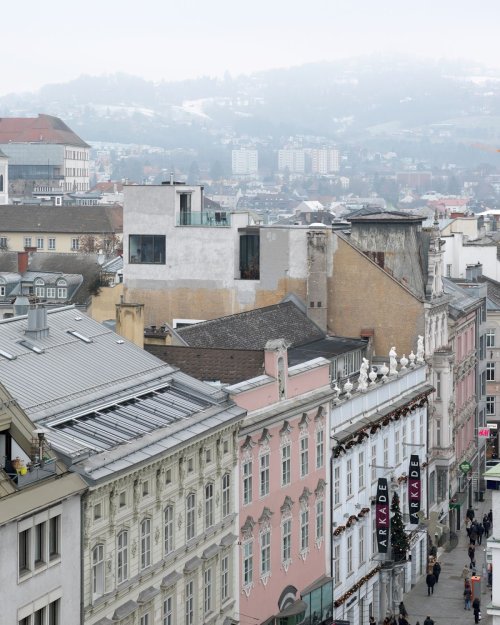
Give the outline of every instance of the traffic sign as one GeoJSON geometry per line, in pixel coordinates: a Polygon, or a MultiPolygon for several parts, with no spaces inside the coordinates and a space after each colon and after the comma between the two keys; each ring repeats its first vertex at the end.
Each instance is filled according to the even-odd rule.
{"type": "Polygon", "coordinates": [[[471,470],[472,466],[469,461],[463,461],[459,466],[460,469],[465,475],[471,470]]]}

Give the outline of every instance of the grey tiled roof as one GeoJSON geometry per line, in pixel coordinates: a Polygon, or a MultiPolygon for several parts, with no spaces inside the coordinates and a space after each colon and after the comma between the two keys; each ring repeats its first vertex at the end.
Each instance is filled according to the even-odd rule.
{"type": "Polygon", "coordinates": [[[282,303],[216,319],[181,328],[177,332],[190,347],[202,347],[262,350],[269,340],[283,338],[292,347],[300,345],[324,338],[325,334],[319,327],[302,313],[292,301],[282,303]]]}
{"type": "Polygon", "coordinates": [[[115,232],[122,232],[122,224],[121,211],[115,206],[50,206],[28,205],[0,205],[0,233],[18,232],[39,233],[99,234],[115,232]]]}

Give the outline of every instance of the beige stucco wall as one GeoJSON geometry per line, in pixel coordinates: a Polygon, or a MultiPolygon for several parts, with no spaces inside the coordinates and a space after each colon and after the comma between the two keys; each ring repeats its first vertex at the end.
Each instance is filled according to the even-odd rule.
{"type": "Polygon", "coordinates": [[[415,335],[424,333],[424,305],[364,255],[337,236],[337,244],[333,255],[334,277],[329,279],[328,300],[328,328],[337,335],[357,337],[362,329],[374,329],[374,355],[381,357],[389,352],[392,345],[396,346],[398,355],[407,354],[414,348],[415,335]]]}
{"type": "Polygon", "coordinates": [[[87,310],[88,315],[95,320],[101,322],[116,318],[116,305],[120,303],[123,292],[123,284],[118,284],[113,287],[101,287],[100,292],[98,296],[92,296],[90,305],[87,310]]]}
{"type": "Polygon", "coordinates": [[[81,233],[52,233],[48,232],[42,233],[28,233],[30,232],[15,233],[9,232],[5,233],[0,230],[0,237],[7,237],[8,251],[23,251],[25,247],[25,239],[31,236],[31,247],[37,247],[37,238],[43,238],[44,242],[43,247],[36,250],[40,252],[56,252],[60,253],[79,252],[76,250],[72,249],[72,240],[81,238],[81,233]],[[55,249],[49,249],[49,238],[56,238],[56,243],[55,249]]]}
{"type": "Polygon", "coordinates": [[[279,303],[285,295],[292,292],[305,301],[306,297],[306,281],[301,279],[283,278],[278,281],[277,286],[274,290],[262,288],[253,281],[249,281],[256,286],[248,302],[242,304],[239,289],[241,284],[226,288],[218,288],[205,287],[201,284],[194,281],[193,288],[177,288],[166,281],[162,284],[162,288],[149,289],[127,288],[124,291],[126,301],[144,304],[144,318],[146,326],[154,325],[171,324],[174,319],[212,319],[274,304],[279,303]]]}

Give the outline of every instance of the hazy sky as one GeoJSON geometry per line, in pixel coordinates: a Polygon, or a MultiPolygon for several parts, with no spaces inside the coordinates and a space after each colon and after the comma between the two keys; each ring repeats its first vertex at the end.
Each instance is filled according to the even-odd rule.
{"type": "Polygon", "coordinates": [[[500,68],[500,45],[497,31],[500,24],[500,0],[290,0],[86,0],[74,3],[64,0],[29,0],[15,2],[11,1],[2,3],[0,37],[2,52],[0,93],[34,90],[47,83],[65,82],[84,74],[101,75],[120,71],[157,81],[197,77],[202,75],[221,76],[226,69],[233,74],[380,52],[398,52],[434,58],[458,58],[475,60],[500,68]]]}

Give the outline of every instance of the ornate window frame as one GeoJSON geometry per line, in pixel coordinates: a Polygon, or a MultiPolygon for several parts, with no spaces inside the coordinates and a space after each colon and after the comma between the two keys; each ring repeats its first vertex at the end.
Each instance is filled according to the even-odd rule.
{"type": "Polygon", "coordinates": [[[271,555],[272,551],[271,546],[271,518],[273,513],[271,511],[268,507],[264,507],[263,511],[258,521],[259,523],[259,537],[260,559],[259,575],[261,583],[266,586],[271,576],[271,555]],[[269,552],[269,560],[268,569],[264,570],[263,569],[262,551],[264,546],[269,552]],[[264,545],[264,541],[269,542],[264,545]]]}
{"type": "Polygon", "coordinates": [[[293,518],[292,511],[293,502],[290,496],[287,495],[280,509],[281,515],[281,521],[280,525],[281,531],[281,561],[282,567],[286,573],[292,563],[292,552],[291,548],[292,542],[292,522],[293,518]],[[285,534],[285,523],[290,525],[290,530],[288,534],[290,542],[288,547],[289,553],[289,557],[284,559],[284,549],[283,549],[285,534]]]}

